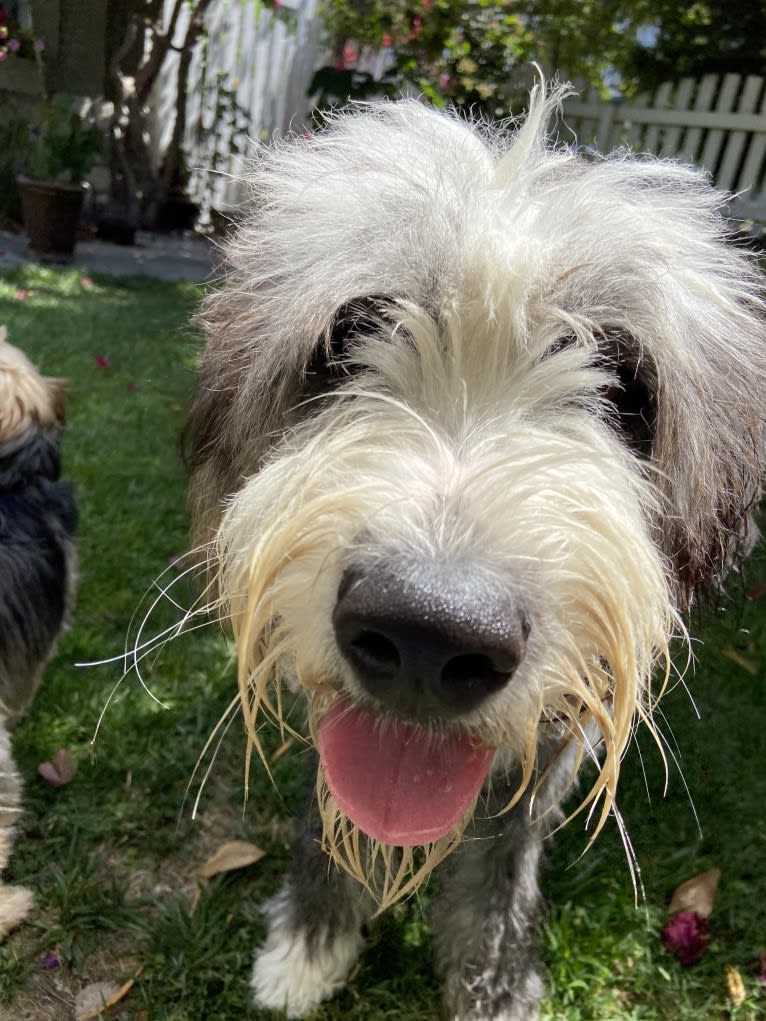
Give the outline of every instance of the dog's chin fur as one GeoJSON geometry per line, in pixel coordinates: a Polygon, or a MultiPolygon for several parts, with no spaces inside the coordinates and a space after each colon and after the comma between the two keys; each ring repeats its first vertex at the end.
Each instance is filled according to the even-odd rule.
{"type": "Polygon", "coordinates": [[[496,752],[488,786],[458,824],[428,847],[398,850],[365,837],[341,811],[319,765],[315,813],[285,887],[270,908],[271,931],[253,977],[258,1002],[301,1017],[342,983],[358,948],[359,925],[371,912],[411,892],[449,854],[435,942],[449,1014],[457,1021],[530,1021],[541,993],[534,948],[540,842],[563,819],[559,806],[585,761],[599,763],[580,799],[600,830],[613,807],[622,756],[637,719],[652,727],[652,710],[670,675],[669,645],[686,634],[681,617],[700,590],[717,583],[750,551],[756,535],[751,518],[763,473],[766,339],[761,279],[746,254],[728,245],[715,194],[701,174],[676,164],[621,155],[589,161],[547,142],[547,124],[562,93],[534,89],[527,118],[514,130],[468,123],[413,102],[373,104],[335,116],[325,131],[262,150],[251,171],[253,209],[229,245],[229,281],[208,298],[200,320],[209,335],[188,430],[192,468],[191,500],[198,543],[209,551],[216,605],[231,624],[238,649],[240,701],[252,749],[260,752],[256,720],[263,711],[280,721],[283,684],[307,695],[309,733],[317,740],[324,713],[337,697],[386,718],[408,718],[425,731],[463,733],[496,752]],[[410,692],[397,701],[376,693],[342,647],[333,615],[349,573],[407,579],[425,565],[432,578],[455,569],[527,623],[512,678],[461,713],[420,709],[410,692]]]}
{"type": "Polygon", "coordinates": [[[2,883],[2,873],[9,860],[14,827],[21,805],[21,785],[12,757],[8,730],[27,708],[40,684],[45,667],[68,620],[74,597],[76,512],[70,488],[59,480],[60,461],[59,444],[64,418],[65,381],[42,377],[23,353],[5,340],[5,328],[0,326],[0,940],[24,918],[32,905],[31,891],[2,883]]]}

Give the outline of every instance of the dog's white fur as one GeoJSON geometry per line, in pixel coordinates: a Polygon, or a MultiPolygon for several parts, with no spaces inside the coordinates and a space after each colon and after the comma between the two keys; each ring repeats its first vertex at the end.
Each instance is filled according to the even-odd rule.
{"type": "MultiPolygon", "coordinates": [[[[603,765],[583,803],[599,804],[599,826],[612,806],[621,758],[637,715],[651,721],[652,681],[697,589],[722,577],[755,541],[750,512],[760,490],[763,462],[766,352],[760,279],[744,253],[726,245],[715,193],[699,173],[677,164],[618,155],[589,161],[546,140],[546,126],[561,93],[547,100],[535,89],[527,116],[515,134],[444,115],[415,102],[376,105],[337,116],[324,133],[265,149],[252,169],[253,209],[228,248],[232,276],[208,301],[202,320],[210,334],[191,429],[195,446],[192,498],[200,541],[213,541],[220,599],[237,639],[242,703],[251,738],[257,747],[255,716],[264,705],[280,716],[279,682],[309,693],[313,728],[336,693],[355,703],[365,694],[337,645],[331,616],[344,570],[361,562],[368,571],[401,559],[460,564],[522,603],[533,625],[525,655],[511,683],[452,725],[498,749],[496,777],[520,771],[509,801],[525,806],[527,828],[540,832],[591,746],[588,734],[595,723],[603,746],[603,765]],[[339,357],[351,374],[314,387],[311,374],[318,352],[331,364],[330,339],[343,307],[361,298],[374,303],[369,324],[350,329],[339,357]],[[648,446],[637,451],[619,418],[625,363],[651,398],[648,446]],[[546,758],[542,750],[564,742],[568,756],[546,758]]],[[[270,936],[257,961],[253,983],[258,1002],[302,1017],[340,984],[359,946],[358,931],[350,925],[308,945],[287,888],[272,904],[270,936]]],[[[535,971],[504,979],[503,992],[478,987],[478,968],[485,940],[502,941],[503,923],[477,921],[476,947],[464,935],[465,975],[447,934],[440,935],[451,1017],[499,1021],[532,1018],[540,989],[535,971]]],[[[404,878],[385,848],[363,854],[319,772],[326,849],[364,885],[388,902],[411,888],[458,843],[467,819],[404,878]]],[[[531,876],[538,860],[532,850],[518,868],[531,876]]]]}

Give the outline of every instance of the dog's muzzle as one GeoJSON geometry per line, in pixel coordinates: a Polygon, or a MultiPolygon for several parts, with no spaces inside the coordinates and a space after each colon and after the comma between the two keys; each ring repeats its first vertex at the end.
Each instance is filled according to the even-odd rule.
{"type": "Polygon", "coordinates": [[[425,721],[467,713],[509,683],[525,654],[531,624],[518,599],[487,574],[466,563],[443,564],[432,561],[401,558],[362,567],[350,565],[343,575],[333,616],[337,644],[363,690],[388,710],[407,719],[425,721]]]}

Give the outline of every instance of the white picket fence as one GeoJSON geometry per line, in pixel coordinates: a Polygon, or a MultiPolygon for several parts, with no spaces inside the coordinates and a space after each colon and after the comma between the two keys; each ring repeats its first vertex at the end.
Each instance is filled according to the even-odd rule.
{"type": "Polygon", "coordinates": [[[687,79],[660,85],[654,93],[628,101],[602,101],[595,91],[568,100],[564,105],[562,138],[566,136],[566,128],[573,132],[578,144],[606,152],[623,146],[635,152],[671,157],[706,169],[719,189],[735,194],[730,208],[733,215],[766,223],[766,78],[728,74],[724,76],[708,75],[699,80],[687,79]]]}
{"type": "MultiPolygon", "coordinates": [[[[196,47],[189,73],[187,123],[184,147],[191,176],[190,191],[193,199],[222,210],[238,205],[242,197],[242,186],[238,179],[243,150],[252,150],[252,141],[282,136],[289,130],[303,130],[308,124],[311,106],[307,93],[317,62],[321,44],[321,27],[316,12],[319,0],[282,0],[279,14],[256,0],[219,0],[211,6],[206,22],[206,39],[196,47]]],[[[170,136],[176,87],[178,56],[169,59],[150,99],[151,119],[150,133],[158,158],[170,136]]],[[[175,38],[182,39],[187,22],[181,17],[175,38]]],[[[166,0],[165,9],[168,17],[174,0],[166,0]]]]}
{"type": "MultiPolygon", "coordinates": [[[[188,119],[185,146],[192,175],[192,197],[222,209],[236,206],[242,197],[242,186],[237,180],[238,154],[230,155],[231,146],[242,148],[245,138],[264,139],[309,126],[311,106],[307,91],[315,68],[324,60],[318,0],[282,0],[278,14],[256,0],[218,0],[210,9],[206,44],[198,46],[190,71],[188,119]],[[221,116],[221,89],[228,95],[228,116],[221,116]]],[[[737,196],[730,206],[733,215],[766,223],[766,78],[731,74],[663,84],[654,93],[628,101],[603,101],[593,89],[565,102],[561,137],[604,152],[620,147],[675,158],[707,169],[718,187],[737,196]]],[[[153,135],[159,152],[170,132],[176,70],[171,62],[153,95],[153,135]]]]}

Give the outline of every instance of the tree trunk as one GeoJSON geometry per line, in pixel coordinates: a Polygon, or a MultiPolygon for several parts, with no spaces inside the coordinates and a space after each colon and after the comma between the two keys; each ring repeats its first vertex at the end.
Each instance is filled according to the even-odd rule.
{"type": "Polygon", "coordinates": [[[181,14],[189,0],[174,0],[167,28],[163,29],[163,0],[147,0],[142,11],[129,19],[123,42],[115,53],[110,65],[110,75],[114,84],[115,106],[110,125],[112,144],[112,199],[119,209],[133,224],[151,229],[155,225],[158,212],[179,176],[183,138],[185,130],[188,89],[188,72],[194,47],[204,30],[204,15],[213,0],[196,0],[183,40],[177,47],[173,42],[181,14]],[[158,162],[146,140],[148,127],[147,106],[152,91],[171,51],[179,54],[178,76],[170,142],[158,162]],[[142,36],[150,41],[148,53],[133,75],[121,66],[142,36]]]}

